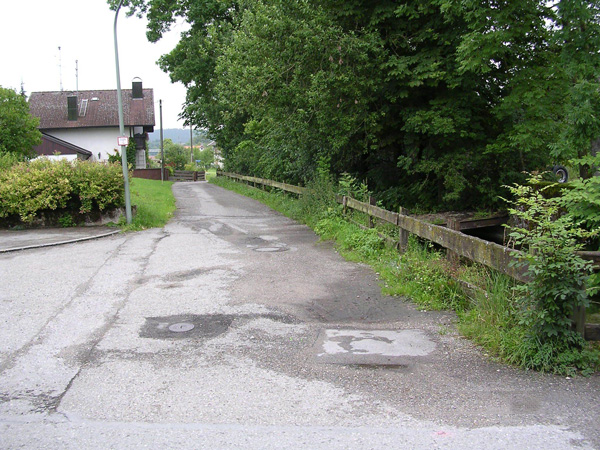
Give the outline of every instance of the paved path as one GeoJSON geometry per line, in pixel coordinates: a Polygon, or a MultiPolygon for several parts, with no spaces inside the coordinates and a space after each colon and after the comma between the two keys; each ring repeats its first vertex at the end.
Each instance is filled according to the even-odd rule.
{"type": "Polygon", "coordinates": [[[0,332],[0,448],[309,448],[326,449],[407,448],[540,449],[599,448],[600,377],[570,379],[524,372],[489,361],[478,349],[455,333],[452,314],[423,312],[398,299],[381,296],[376,275],[366,267],[344,261],[327,243],[320,243],[311,231],[255,202],[206,183],[180,183],[173,186],[178,202],[178,213],[165,228],[52,247],[0,254],[0,302],[2,313],[0,332]]]}

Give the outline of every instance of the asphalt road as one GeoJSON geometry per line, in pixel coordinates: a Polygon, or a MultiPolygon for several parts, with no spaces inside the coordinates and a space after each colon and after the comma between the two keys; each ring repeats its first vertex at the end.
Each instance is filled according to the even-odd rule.
{"type": "Polygon", "coordinates": [[[312,231],[255,202],[205,183],[181,183],[173,185],[178,204],[177,216],[164,228],[53,247],[0,254],[0,440],[0,448],[245,448],[376,449],[380,448],[503,449],[600,449],[600,376],[570,379],[521,371],[490,361],[483,352],[456,333],[452,313],[423,312],[401,299],[381,296],[376,275],[368,267],[344,261],[328,243],[320,243],[312,231]]]}

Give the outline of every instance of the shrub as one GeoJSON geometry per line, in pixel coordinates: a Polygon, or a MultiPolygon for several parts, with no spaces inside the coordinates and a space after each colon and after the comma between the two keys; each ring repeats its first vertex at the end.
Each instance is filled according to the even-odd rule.
{"type": "Polygon", "coordinates": [[[589,357],[583,337],[573,330],[571,317],[575,308],[588,306],[587,285],[592,268],[590,262],[584,260],[575,253],[583,247],[583,242],[593,234],[582,229],[579,222],[561,208],[561,200],[556,197],[545,198],[544,189],[537,186],[538,176],[532,178],[529,185],[508,187],[517,200],[512,201],[511,213],[519,218],[525,226],[511,228],[510,235],[523,251],[523,257],[515,264],[527,266],[527,274],[532,280],[518,288],[520,308],[519,323],[525,330],[526,342],[521,348],[522,354],[517,356],[522,366],[544,371],[550,370],[564,372],[569,370],[589,368],[589,357]]]}
{"type": "Polygon", "coordinates": [[[0,171],[4,171],[9,169],[18,163],[25,159],[14,153],[0,153],[0,171]]]}
{"type": "Polygon", "coordinates": [[[16,216],[24,223],[31,223],[39,212],[51,210],[72,210],[77,213],[83,213],[123,206],[124,202],[124,189],[122,175],[120,166],[78,161],[73,164],[65,160],[53,161],[43,158],[27,163],[19,163],[0,173],[0,218],[16,216]]]}
{"type": "Polygon", "coordinates": [[[79,210],[80,213],[86,213],[96,209],[102,211],[110,208],[119,207],[124,205],[124,190],[122,170],[120,165],[108,165],[86,162],[80,162],[75,165],[72,178],[73,196],[76,196],[81,204],[79,210]]]}

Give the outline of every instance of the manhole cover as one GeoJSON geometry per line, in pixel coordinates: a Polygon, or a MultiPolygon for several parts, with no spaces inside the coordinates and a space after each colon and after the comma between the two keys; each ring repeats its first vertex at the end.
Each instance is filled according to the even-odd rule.
{"type": "Polygon", "coordinates": [[[254,248],[254,251],[261,252],[281,252],[286,251],[289,249],[286,247],[277,247],[271,246],[273,247],[260,247],[254,248]]]}
{"type": "Polygon", "coordinates": [[[171,331],[178,333],[186,332],[192,330],[195,326],[191,323],[184,322],[182,323],[178,323],[170,325],[168,328],[171,331]]]}
{"type": "Polygon", "coordinates": [[[235,318],[233,315],[215,314],[209,314],[205,315],[186,315],[155,317],[146,318],[146,322],[141,329],[139,335],[144,338],[167,339],[212,338],[226,332],[235,318]]]}

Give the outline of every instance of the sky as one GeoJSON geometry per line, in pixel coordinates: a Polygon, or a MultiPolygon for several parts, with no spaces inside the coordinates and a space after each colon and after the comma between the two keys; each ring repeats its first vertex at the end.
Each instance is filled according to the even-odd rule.
{"type": "MultiPolygon", "coordinates": [[[[117,83],[116,79],[113,29],[115,13],[109,9],[106,0],[22,0],[16,1],[0,0],[0,86],[20,91],[22,81],[26,93],[41,91],[60,91],[61,79],[64,90],[76,90],[76,59],[78,62],[79,90],[116,89],[117,83]]],[[[150,43],[145,36],[146,19],[127,17],[124,10],[120,10],[117,24],[121,87],[130,90],[133,77],[142,78],[144,88],[154,88],[156,130],[159,125],[159,98],[163,101],[163,128],[183,128],[183,122],[178,119],[185,97],[185,87],[180,83],[171,83],[168,75],[157,66],[156,62],[161,55],[167,53],[177,44],[180,33],[187,25],[180,23],[156,44],[150,43]]]]}

